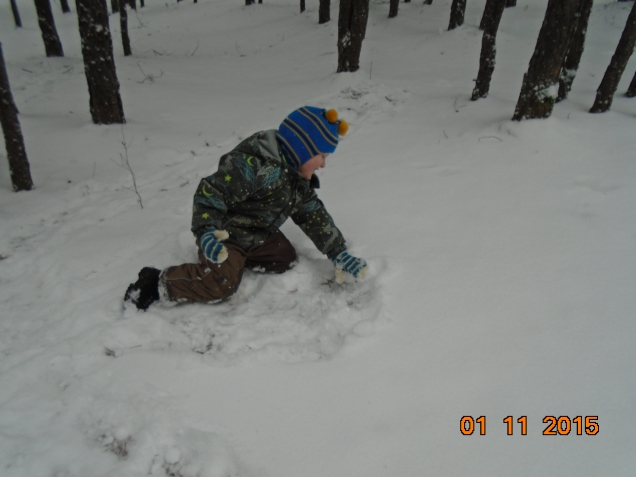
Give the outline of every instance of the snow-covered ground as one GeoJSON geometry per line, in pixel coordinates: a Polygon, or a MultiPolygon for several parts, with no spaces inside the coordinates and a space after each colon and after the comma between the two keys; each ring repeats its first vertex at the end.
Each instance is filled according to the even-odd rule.
{"type": "Polygon", "coordinates": [[[57,1],[52,5],[66,57],[46,59],[31,0],[18,0],[24,28],[14,29],[8,1],[0,5],[0,36],[36,187],[32,192],[12,193],[5,157],[0,173],[0,475],[8,477],[164,476],[199,477],[539,476],[633,476],[636,463],[636,160],[635,147],[636,101],[622,96],[635,70],[636,59],[630,60],[610,112],[598,116],[587,113],[633,4],[602,0],[594,6],[584,56],[569,99],[556,106],[551,119],[510,122],[548,0],[523,0],[504,13],[498,38],[498,57],[489,98],[469,102],[478,67],[481,33],[477,28],[485,0],[469,1],[465,26],[447,33],[450,0],[401,4],[398,18],[387,20],[388,1],[372,1],[360,72],[336,75],[337,2],[332,1],[332,22],[318,26],[318,0],[307,0],[307,11],[300,16],[297,0],[270,0],[246,8],[241,0],[152,1],[128,18],[134,56],[122,57],[118,15],[110,16],[126,125],[92,125],[75,13],[62,15],[57,1]],[[275,128],[289,111],[306,104],[336,108],[352,127],[322,173],[320,195],[348,240],[351,252],[369,260],[371,276],[357,283],[334,284],[332,266],[291,222],[282,228],[299,251],[299,266],[281,277],[247,273],[236,297],[218,306],[152,307],[146,314],[122,310],[122,294],[142,266],[164,267],[196,259],[190,221],[192,195],[200,179],[214,171],[219,157],[256,130],[275,128]],[[545,436],[544,416],[598,416],[599,434],[545,436]],[[462,416],[486,416],[486,435],[460,433],[462,416]],[[132,176],[119,165],[125,141],[144,209],[132,189],[132,176]],[[505,416],[514,416],[514,435],[506,436],[505,416]],[[527,435],[520,436],[520,416],[527,416],[527,435]]]}

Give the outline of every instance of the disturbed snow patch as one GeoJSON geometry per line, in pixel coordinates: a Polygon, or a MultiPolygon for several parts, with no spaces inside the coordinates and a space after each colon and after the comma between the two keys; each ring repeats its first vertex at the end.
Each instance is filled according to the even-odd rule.
{"type": "MultiPolygon", "coordinates": [[[[56,475],[75,477],[93,475],[97,477],[108,476],[118,476],[223,477],[245,476],[251,473],[238,458],[232,448],[224,438],[216,433],[182,424],[187,420],[181,413],[179,400],[159,395],[146,395],[145,391],[102,389],[101,395],[75,401],[76,406],[82,406],[77,421],[84,437],[83,443],[75,440],[72,445],[86,450],[72,461],[58,466],[56,475]]],[[[86,386],[99,386],[105,383],[94,376],[86,386]]],[[[55,445],[52,453],[64,453],[63,443],[55,445]]],[[[68,437],[76,437],[69,432],[68,437]]]]}
{"type": "Polygon", "coordinates": [[[106,333],[103,343],[110,357],[124,353],[155,349],[187,350],[212,357],[221,362],[232,363],[240,361],[269,360],[288,362],[312,361],[329,358],[335,355],[349,339],[372,334],[382,310],[381,288],[377,279],[385,267],[381,260],[372,260],[370,264],[371,274],[362,281],[349,280],[342,285],[335,284],[332,264],[323,258],[315,259],[301,256],[297,266],[285,274],[273,275],[246,271],[238,292],[228,302],[212,305],[182,305],[174,307],[153,306],[145,313],[127,310],[123,313],[127,319],[106,333]]]}
{"type": "Polygon", "coordinates": [[[410,96],[408,90],[371,82],[358,75],[338,80],[339,92],[315,98],[312,103],[320,107],[327,109],[336,107],[341,117],[349,122],[350,128],[350,133],[360,128],[363,123],[369,120],[373,123],[382,122],[394,116],[395,113],[410,96]]]}

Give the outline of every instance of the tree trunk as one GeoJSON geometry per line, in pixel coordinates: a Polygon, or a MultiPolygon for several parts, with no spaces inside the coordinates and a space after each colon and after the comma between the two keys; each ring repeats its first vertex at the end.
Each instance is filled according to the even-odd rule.
{"type": "Polygon", "coordinates": [[[300,0],[300,13],[303,13],[305,10],[305,0],[300,0]]]}
{"type": "MultiPolygon", "coordinates": [[[[433,1],[434,0],[424,0],[423,4],[426,5],[432,5],[433,1]]],[[[405,0],[405,4],[406,3],[410,2],[410,0],[407,2],[407,0],[405,0]]]]}
{"type": "Polygon", "coordinates": [[[83,56],[90,99],[90,111],[94,124],[125,123],[124,113],[119,90],[119,84],[116,74],[115,64],[113,58],[113,49],[111,35],[108,22],[108,15],[105,2],[92,0],[76,0],[76,4],[83,56]]]}
{"type": "Polygon", "coordinates": [[[63,13],[70,13],[71,11],[68,2],[68,0],[60,0],[61,8],[63,13]]]}
{"type": "Polygon", "coordinates": [[[38,21],[41,31],[47,57],[64,57],[62,46],[56,30],[53,16],[50,5],[49,0],[35,0],[36,11],[38,17],[38,21]]]}
{"type": "Polygon", "coordinates": [[[248,6],[253,4],[255,0],[245,0],[245,5],[248,6]]]}
{"type": "Polygon", "coordinates": [[[580,13],[572,39],[559,75],[559,90],[556,102],[561,101],[567,97],[571,89],[572,84],[578,70],[581,58],[584,48],[588,23],[593,4],[593,0],[583,0],[580,13]]]}
{"type": "Polygon", "coordinates": [[[517,4],[517,0],[507,0],[506,3],[506,8],[511,7],[515,7],[517,4]]]}
{"type": "Polygon", "coordinates": [[[550,116],[553,108],[558,91],[558,76],[576,24],[577,14],[580,9],[581,0],[549,0],[544,20],[537,41],[534,53],[530,61],[528,70],[524,77],[517,105],[512,119],[518,121],[522,119],[545,118],[550,116]]]}
{"type": "Polygon", "coordinates": [[[390,6],[388,18],[394,18],[398,15],[399,0],[390,0],[390,6]]]}
{"type": "Polygon", "coordinates": [[[319,5],[319,24],[323,24],[329,21],[330,21],[330,0],[320,0],[319,5]]]}
{"type": "Polygon", "coordinates": [[[359,68],[359,60],[363,39],[364,41],[369,10],[369,0],[340,0],[340,7],[338,23],[338,67],[337,72],[356,72],[359,68]]]}
{"type": "MultiPolygon", "coordinates": [[[[496,6],[498,2],[495,0],[486,0],[484,11],[482,16],[479,28],[481,31],[485,30],[485,26],[489,19],[493,17],[496,6]]],[[[483,39],[482,42],[483,44],[483,39]]]]}
{"type": "Polygon", "coordinates": [[[112,13],[118,13],[119,11],[119,0],[111,0],[111,7],[112,13]]]}
{"type": "MultiPolygon", "coordinates": [[[[145,7],[145,2],[144,0],[140,0],[140,6],[141,8],[145,7]]],[[[194,3],[197,3],[197,0],[194,0],[194,3]]]]}
{"type": "Polygon", "coordinates": [[[133,10],[137,11],[137,7],[136,0],[126,0],[126,2],[133,10]]]}
{"type": "Polygon", "coordinates": [[[17,5],[15,0],[10,0],[11,7],[16,27],[22,27],[22,24],[17,5]]]}
{"type": "Polygon", "coordinates": [[[14,102],[9,83],[1,43],[0,44],[0,122],[4,134],[11,179],[14,191],[31,190],[33,186],[29,165],[25,150],[23,138],[20,125],[17,114],[18,112],[14,102]]]}
{"type": "Polygon", "coordinates": [[[629,86],[625,96],[630,98],[636,96],[636,72],[629,86]]]}
{"type": "Polygon", "coordinates": [[[124,56],[131,56],[132,54],[130,45],[130,41],[128,31],[128,19],[126,7],[126,1],[122,0],[120,4],[120,26],[124,56]]]}
{"type": "Polygon", "coordinates": [[[480,98],[485,98],[488,94],[490,86],[491,77],[495,67],[496,43],[496,37],[499,25],[505,6],[506,0],[488,0],[482,22],[484,25],[484,31],[482,39],[482,48],[480,58],[480,66],[474,90],[473,90],[471,99],[474,101],[480,98]],[[488,11],[488,4],[492,5],[489,12],[488,11]],[[491,15],[486,18],[487,11],[491,15]]]}
{"type": "Polygon", "coordinates": [[[464,23],[464,18],[466,6],[466,0],[452,0],[450,20],[448,30],[454,29],[460,26],[464,23]]]}
{"type": "Polygon", "coordinates": [[[627,22],[614,54],[597,91],[596,99],[590,111],[591,113],[604,112],[610,109],[614,94],[616,90],[627,63],[633,52],[636,41],[636,2],[635,2],[628,17],[627,22]]]}

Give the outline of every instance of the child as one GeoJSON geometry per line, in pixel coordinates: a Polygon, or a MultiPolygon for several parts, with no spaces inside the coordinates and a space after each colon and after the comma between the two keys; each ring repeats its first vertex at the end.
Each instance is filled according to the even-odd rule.
{"type": "Polygon", "coordinates": [[[336,111],[307,106],[294,111],[283,121],[278,130],[260,131],[240,143],[235,149],[221,157],[217,172],[201,180],[194,197],[192,231],[197,238],[199,263],[189,263],[160,270],[146,266],[140,271],[138,281],[128,287],[123,301],[134,303],[139,310],[146,310],[154,302],[159,300],[178,303],[215,302],[228,298],[239,288],[244,268],[273,273],[284,273],[295,264],[297,257],[295,249],[279,229],[289,216],[335,265],[337,281],[342,282],[344,271],[356,278],[363,278],[368,270],[366,262],[347,253],[344,238],[315,192],[320,185],[314,171],[325,166],[327,156],[335,151],[339,138],[348,131],[348,123],[339,119],[336,111]]]}

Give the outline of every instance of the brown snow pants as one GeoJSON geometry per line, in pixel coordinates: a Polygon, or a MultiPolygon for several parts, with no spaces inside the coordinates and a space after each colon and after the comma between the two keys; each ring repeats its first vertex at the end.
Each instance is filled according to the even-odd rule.
{"type": "Polygon", "coordinates": [[[233,244],[224,244],[228,250],[228,257],[222,264],[216,264],[210,261],[205,257],[198,241],[199,248],[198,253],[200,264],[189,263],[171,267],[164,270],[159,281],[164,285],[169,300],[181,303],[201,302],[205,303],[214,302],[226,299],[236,292],[240,284],[245,267],[269,273],[282,273],[290,269],[297,258],[295,249],[282,232],[276,231],[268,237],[266,241],[254,251],[248,252],[233,244]]]}

